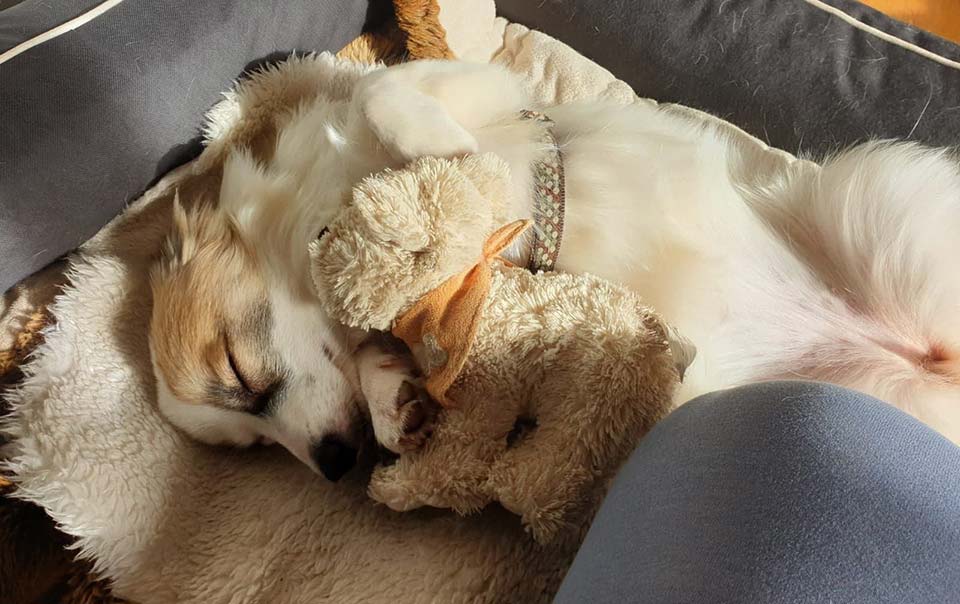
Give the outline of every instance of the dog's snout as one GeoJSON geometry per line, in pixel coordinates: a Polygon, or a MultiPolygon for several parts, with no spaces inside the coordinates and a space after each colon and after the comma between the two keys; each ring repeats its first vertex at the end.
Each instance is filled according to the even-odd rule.
{"type": "Polygon", "coordinates": [[[358,450],[345,442],[339,436],[329,435],[324,437],[311,448],[311,457],[319,470],[329,481],[337,481],[355,465],[357,460],[358,450]]]}

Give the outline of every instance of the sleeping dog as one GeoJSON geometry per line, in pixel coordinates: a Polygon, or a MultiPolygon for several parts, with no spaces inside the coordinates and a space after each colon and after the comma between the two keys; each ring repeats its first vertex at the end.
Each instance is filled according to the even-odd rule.
{"type": "MultiPolygon", "coordinates": [[[[352,467],[367,424],[381,445],[397,453],[420,446],[429,433],[433,404],[417,389],[414,371],[404,356],[368,335],[333,323],[320,308],[309,277],[307,249],[364,176],[417,158],[493,151],[510,163],[512,216],[544,222],[534,198],[533,166],[544,152],[543,129],[547,127],[563,160],[564,223],[556,270],[592,273],[630,286],[696,344],[699,356],[687,372],[677,404],[704,392],[755,381],[785,378],[823,380],[869,393],[914,414],[955,441],[960,441],[960,290],[960,172],[956,158],[945,151],[898,143],[865,144],[818,164],[800,160],[780,168],[772,178],[751,180],[749,151],[736,146],[721,129],[656,106],[586,103],[543,108],[549,124],[521,117],[530,104],[518,80],[500,67],[453,62],[421,61],[370,72],[354,81],[348,99],[323,97],[299,108],[280,131],[274,156],[262,166],[240,148],[225,163],[219,204],[174,205],[173,230],[152,276],[154,302],[150,341],[161,410],[174,424],[201,441],[242,446],[274,440],[326,477],[336,480],[352,467]]],[[[513,262],[528,263],[534,243],[525,239],[508,251],[513,262]]]]}

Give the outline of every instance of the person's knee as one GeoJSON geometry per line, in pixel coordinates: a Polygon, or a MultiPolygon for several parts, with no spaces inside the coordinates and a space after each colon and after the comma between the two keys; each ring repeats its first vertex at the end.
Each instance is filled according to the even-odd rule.
{"type": "Polygon", "coordinates": [[[805,489],[828,489],[832,483],[841,493],[854,483],[865,487],[912,483],[946,462],[960,471],[960,448],[905,413],[872,397],[833,385],[810,382],[768,382],[741,387],[702,396],[680,407],[651,430],[623,469],[618,482],[629,482],[629,476],[646,476],[670,482],[671,476],[684,475],[686,482],[700,482],[703,486],[715,484],[742,484],[744,491],[777,487],[784,496],[798,488],[795,494],[802,499],[805,489]],[[793,475],[788,489],[783,481],[785,474],[793,475]]]}
{"type": "Polygon", "coordinates": [[[811,419],[824,419],[833,416],[842,421],[845,416],[900,413],[889,405],[870,396],[828,383],[807,381],[772,381],[752,384],[706,394],[692,400],[679,409],[694,416],[717,413],[743,415],[758,421],[771,421],[776,424],[811,419]]]}
{"type": "Polygon", "coordinates": [[[778,381],[753,384],[701,396],[680,407],[657,428],[670,433],[681,432],[707,443],[714,443],[725,448],[762,446],[773,450],[814,448],[825,453],[838,447],[845,449],[853,442],[886,447],[890,442],[878,442],[875,437],[880,432],[884,439],[911,441],[917,438],[938,440],[939,436],[915,419],[890,405],[867,395],[826,383],[794,381],[778,381]]]}
{"type": "Polygon", "coordinates": [[[561,591],[558,601],[626,601],[622,595],[631,593],[684,594],[689,601],[761,601],[776,593],[781,601],[804,601],[830,590],[843,601],[877,600],[876,595],[891,592],[897,601],[938,601],[939,594],[956,592],[942,582],[942,569],[957,566],[960,510],[960,449],[911,417],[878,400],[832,385],[799,382],[774,382],[717,392],[691,401],[660,422],[648,434],[618,476],[561,591]],[[936,595],[919,599],[909,597],[919,586],[936,595]],[[603,599],[595,597],[597,586],[617,595],[603,599]]]}

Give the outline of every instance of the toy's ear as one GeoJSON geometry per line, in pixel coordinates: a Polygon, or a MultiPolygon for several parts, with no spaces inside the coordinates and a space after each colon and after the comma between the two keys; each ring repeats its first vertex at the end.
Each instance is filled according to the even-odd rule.
{"type": "Polygon", "coordinates": [[[666,325],[669,346],[680,383],[683,382],[686,371],[696,358],[697,354],[697,348],[691,340],[680,333],[676,328],[671,325],[666,325]]]}
{"type": "Polygon", "coordinates": [[[490,154],[453,160],[424,157],[402,170],[388,171],[368,178],[355,188],[352,201],[329,226],[329,231],[310,246],[313,278],[317,293],[333,318],[346,325],[366,329],[389,329],[395,318],[425,294],[479,259],[485,239],[505,213],[505,197],[509,172],[503,161],[490,154]]]}
{"type": "Polygon", "coordinates": [[[490,211],[489,226],[485,231],[481,239],[485,239],[489,233],[511,221],[508,205],[509,188],[510,178],[509,168],[505,162],[493,153],[468,156],[459,161],[458,168],[463,175],[476,189],[479,196],[488,202],[486,209],[490,211]]]}
{"type": "Polygon", "coordinates": [[[421,158],[402,170],[388,171],[364,180],[354,190],[352,207],[366,230],[365,237],[379,245],[396,246],[412,252],[419,252],[458,240],[472,253],[477,250],[491,230],[504,222],[509,171],[505,163],[492,153],[449,160],[433,157],[421,158]]]}

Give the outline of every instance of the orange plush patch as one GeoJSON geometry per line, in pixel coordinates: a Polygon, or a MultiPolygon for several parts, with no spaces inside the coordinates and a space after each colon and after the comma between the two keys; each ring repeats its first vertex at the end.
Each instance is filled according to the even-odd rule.
{"type": "Polygon", "coordinates": [[[462,369],[475,338],[479,317],[490,288],[491,278],[491,263],[497,261],[506,262],[498,255],[533,224],[531,220],[518,220],[500,228],[485,241],[481,257],[476,265],[450,278],[418,301],[413,307],[397,320],[393,334],[407,343],[409,347],[422,346],[426,349],[426,365],[423,369],[427,376],[426,388],[431,397],[442,405],[449,406],[454,402],[447,399],[446,394],[462,369]]]}

